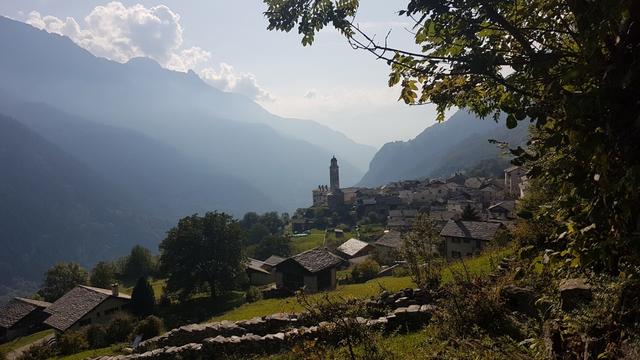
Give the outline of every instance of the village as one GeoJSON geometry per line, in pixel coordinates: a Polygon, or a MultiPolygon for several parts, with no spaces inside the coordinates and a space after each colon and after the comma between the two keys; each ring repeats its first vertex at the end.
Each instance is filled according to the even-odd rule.
{"type": "MultiPolygon", "coordinates": [[[[420,216],[428,217],[436,227],[440,238],[432,247],[433,256],[449,262],[476,257],[499,242],[508,242],[508,231],[514,225],[516,204],[526,190],[527,178],[520,167],[506,168],[504,179],[484,177],[467,177],[462,172],[445,179],[399,181],[377,188],[341,188],[338,161],[334,156],[330,162],[329,174],[330,186],[321,185],[312,191],[313,204],[310,208],[299,209],[285,226],[290,233],[288,237],[293,245],[314,234],[322,233],[322,243],[287,257],[274,253],[264,259],[246,258],[245,269],[248,286],[261,291],[260,298],[286,298],[301,290],[308,294],[334,291],[339,285],[386,277],[402,272],[406,262],[404,258],[405,237],[420,216]],[[355,275],[363,266],[374,264],[374,272],[360,279],[355,275]],[[362,238],[366,229],[375,229],[362,238]],[[330,214],[328,219],[321,214],[330,214]]],[[[58,334],[77,331],[91,325],[109,324],[123,312],[131,312],[131,296],[120,292],[119,284],[115,283],[108,289],[82,285],[77,286],[52,303],[43,301],[17,297],[0,309],[0,341],[6,342],[51,328],[58,334]]],[[[141,336],[133,346],[138,346],[141,336]]]]}

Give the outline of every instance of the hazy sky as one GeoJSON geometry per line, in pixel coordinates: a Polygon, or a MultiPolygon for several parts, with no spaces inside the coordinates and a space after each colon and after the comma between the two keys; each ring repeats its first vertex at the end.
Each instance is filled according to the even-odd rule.
{"type": "MultiPolygon", "coordinates": [[[[280,116],[313,119],[342,132],[358,142],[379,146],[386,142],[413,138],[433,121],[435,112],[432,106],[409,107],[397,101],[400,90],[387,88],[388,66],[365,52],[352,50],[344,39],[332,29],[324,29],[311,47],[302,47],[299,34],[266,31],[267,22],[262,13],[266,7],[261,0],[188,0],[120,1],[116,2],[89,0],[1,0],[0,14],[66,35],[96,55],[123,62],[134,56],[150,56],[166,67],[181,71],[192,69],[209,83],[224,90],[243,93],[255,99],[270,111],[280,116]]],[[[394,46],[411,46],[411,36],[406,29],[407,20],[394,14],[407,0],[363,1],[357,20],[363,28],[382,37],[392,28],[390,39],[394,46]]]]}

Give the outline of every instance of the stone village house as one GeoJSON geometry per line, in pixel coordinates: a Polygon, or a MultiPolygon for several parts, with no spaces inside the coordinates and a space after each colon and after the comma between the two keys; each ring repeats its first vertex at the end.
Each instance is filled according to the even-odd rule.
{"type": "Polygon", "coordinates": [[[359,257],[366,256],[373,250],[373,246],[368,243],[355,238],[351,238],[336,248],[338,255],[346,259],[358,258],[359,257]]]}
{"type": "Polygon", "coordinates": [[[494,240],[498,231],[505,226],[500,223],[476,221],[461,221],[449,220],[439,234],[444,240],[444,254],[447,259],[455,259],[467,256],[477,255],[488,245],[490,241],[494,240]]]}
{"type": "Polygon", "coordinates": [[[393,230],[389,230],[374,242],[374,246],[376,251],[377,259],[383,264],[392,264],[398,259],[404,245],[404,241],[403,240],[400,232],[393,230]]]}
{"type": "Polygon", "coordinates": [[[43,321],[50,315],[45,311],[51,304],[47,302],[17,297],[0,308],[0,343],[8,342],[16,338],[28,335],[44,329],[43,321]]]}
{"type": "Polygon", "coordinates": [[[295,291],[299,289],[304,288],[306,292],[310,293],[327,290],[332,290],[336,288],[337,284],[337,279],[336,275],[337,269],[345,260],[325,249],[315,248],[293,256],[279,263],[275,267],[275,275],[276,285],[278,289],[285,289],[289,291],[295,291]]]}
{"type": "Polygon", "coordinates": [[[119,293],[118,285],[114,285],[111,290],[80,285],[76,287],[63,296],[46,309],[47,313],[51,314],[43,323],[49,326],[57,331],[62,332],[73,330],[86,325],[108,323],[116,313],[123,311],[128,311],[131,298],[129,295],[119,293]]]}

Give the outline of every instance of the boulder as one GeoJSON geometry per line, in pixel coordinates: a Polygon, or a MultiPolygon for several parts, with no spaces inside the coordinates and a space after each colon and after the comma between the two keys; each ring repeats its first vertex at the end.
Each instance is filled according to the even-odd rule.
{"type": "Polygon", "coordinates": [[[507,285],[500,289],[500,297],[505,300],[505,305],[510,309],[525,314],[534,315],[536,314],[535,303],[537,297],[535,293],[532,289],[524,287],[520,287],[513,285],[507,285]]]}
{"type": "Polygon", "coordinates": [[[579,305],[583,303],[588,302],[592,299],[592,293],[591,286],[587,284],[586,279],[580,278],[575,278],[571,279],[567,279],[560,281],[559,290],[561,298],[561,306],[564,311],[570,311],[574,309],[579,305]]]}

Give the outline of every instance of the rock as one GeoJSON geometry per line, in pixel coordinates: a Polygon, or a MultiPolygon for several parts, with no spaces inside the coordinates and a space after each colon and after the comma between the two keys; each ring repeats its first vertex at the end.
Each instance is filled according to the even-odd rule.
{"type": "Polygon", "coordinates": [[[579,305],[583,303],[588,302],[592,299],[592,293],[591,286],[586,283],[586,279],[580,278],[575,278],[571,279],[567,279],[560,281],[559,290],[561,298],[561,306],[563,311],[570,311],[574,309],[579,305]]]}
{"type": "Polygon", "coordinates": [[[536,253],[535,247],[532,245],[522,247],[519,251],[519,255],[518,253],[520,259],[528,259],[533,257],[536,253]]]}
{"type": "Polygon", "coordinates": [[[507,285],[500,289],[500,295],[505,301],[507,307],[512,310],[531,315],[536,315],[535,302],[537,297],[535,293],[532,289],[513,285],[507,285]]]}

